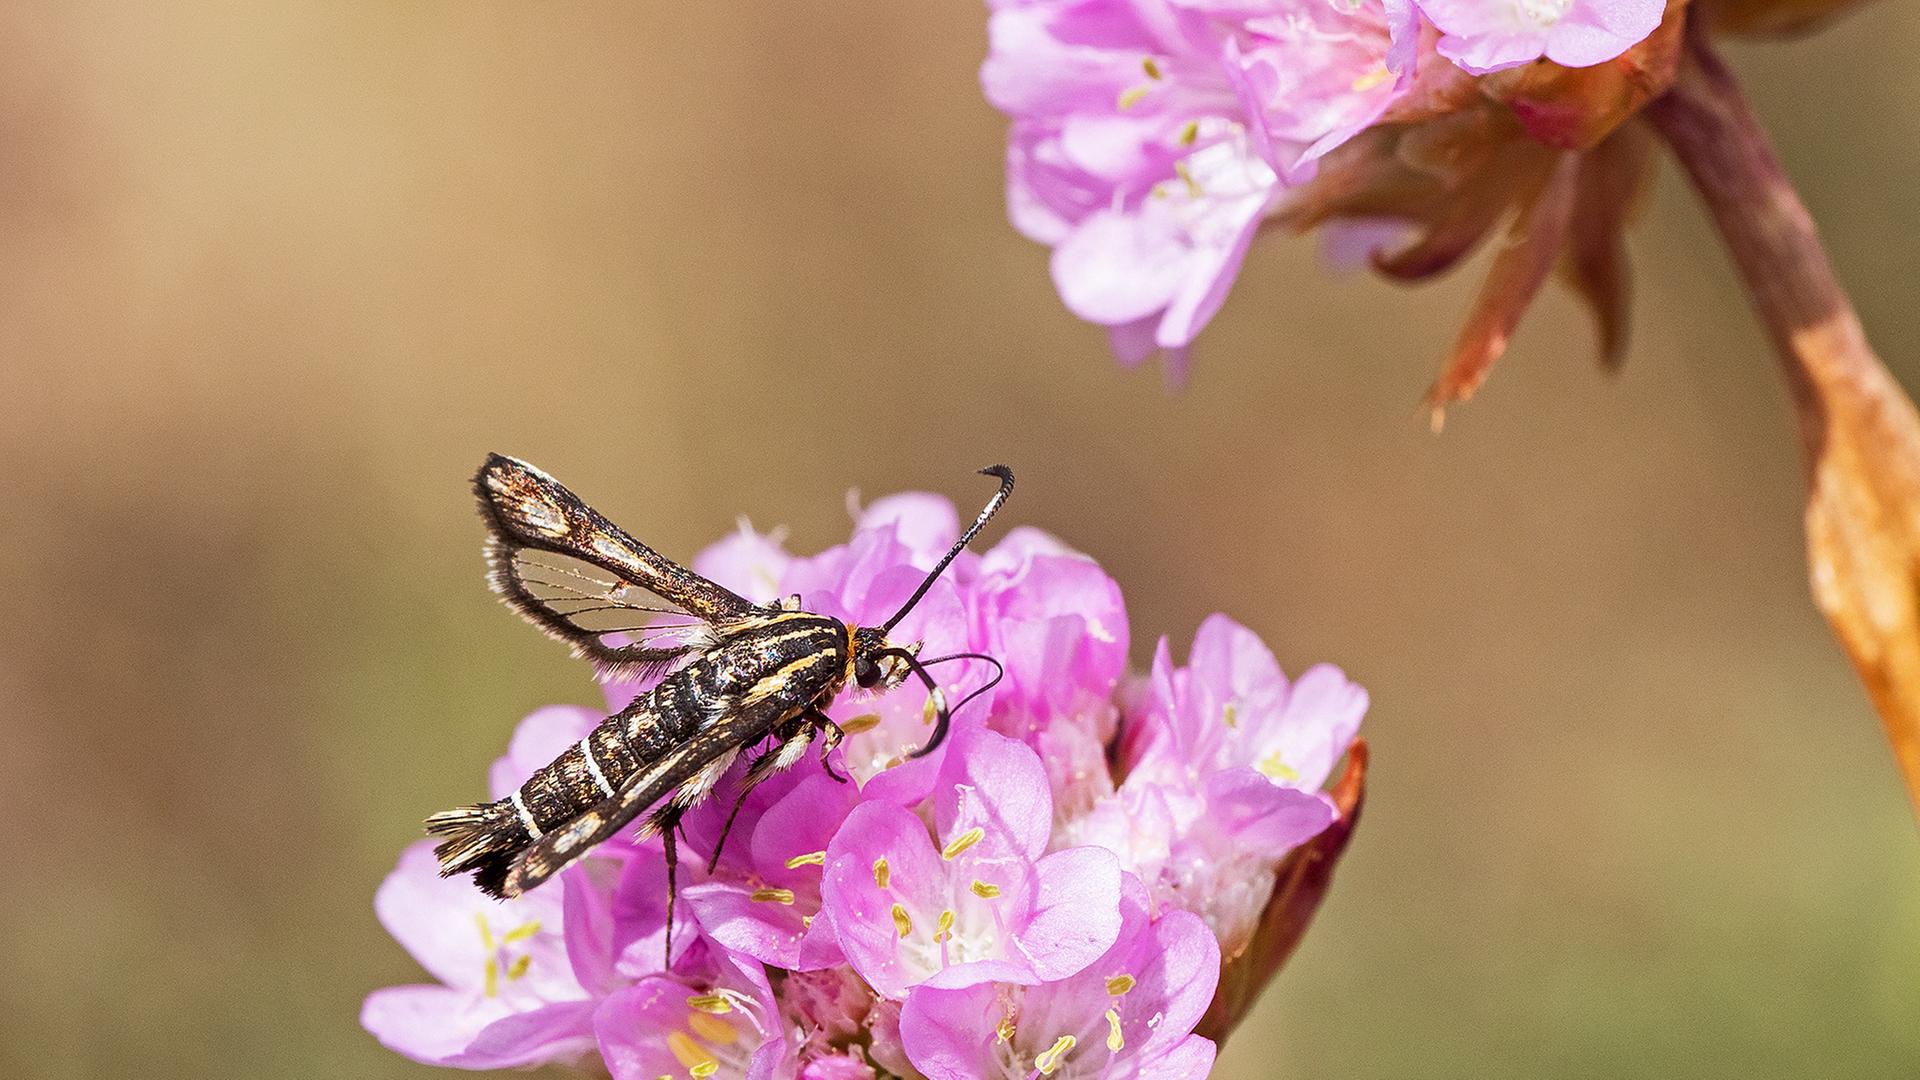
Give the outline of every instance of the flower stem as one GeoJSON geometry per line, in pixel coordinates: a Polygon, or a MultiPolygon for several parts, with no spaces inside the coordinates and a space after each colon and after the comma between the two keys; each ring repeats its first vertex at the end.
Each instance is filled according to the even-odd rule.
{"type": "Polygon", "coordinates": [[[1872,349],[1822,247],[1811,216],[1784,173],[1735,77],[1711,49],[1703,26],[1689,26],[1687,54],[1673,88],[1644,112],[1686,170],[1713,218],[1784,366],[1805,450],[1809,485],[1806,520],[1813,598],[1849,654],[1879,713],[1916,809],[1920,811],[1920,413],[1872,349]]]}

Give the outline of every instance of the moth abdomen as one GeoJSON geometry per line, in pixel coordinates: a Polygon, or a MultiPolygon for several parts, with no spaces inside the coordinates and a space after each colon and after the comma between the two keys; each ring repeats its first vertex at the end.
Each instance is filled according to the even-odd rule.
{"type": "Polygon", "coordinates": [[[504,883],[507,872],[529,839],[507,799],[489,803],[465,806],[431,815],[426,821],[426,831],[431,835],[445,838],[435,849],[442,877],[472,870],[476,885],[494,898],[504,898],[504,883]]]}

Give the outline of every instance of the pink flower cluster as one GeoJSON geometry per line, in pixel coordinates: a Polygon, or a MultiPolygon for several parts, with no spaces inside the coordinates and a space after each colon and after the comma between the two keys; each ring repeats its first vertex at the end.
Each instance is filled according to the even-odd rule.
{"type": "MultiPolygon", "coordinates": [[[[466,879],[439,879],[428,842],[409,847],[375,897],[377,916],[438,983],[380,989],[367,998],[361,1020],[387,1046],[418,1061],[470,1069],[600,1058],[616,1080],[669,1076],[781,1078],[1204,1077],[1215,1045],[1193,1032],[1213,997],[1222,957],[1244,947],[1271,891],[1276,862],[1334,820],[1334,805],[1319,789],[1358,728],[1367,695],[1329,666],[1290,682],[1252,633],[1217,615],[1200,628],[1188,666],[1176,667],[1163,640],[1148,678],[1126,679],[1129,627],[1118,586],[1091,560],[1035,529],[1018,528],[985,554],[964,554],[894,636],[925,639],[928,656],[972,649],[1001,659],[1005,680],[956,716],[951,737],[926,759],[902,759],[927,733],[923,693],[845,694],[832,713],[849,734],[838,766],[856,781],[838,784],[811,757],[752,792],[716,865],[707,869],[738,775],[685,820],[671,963],[665,962],[666,868],[660,841],[607,843],[546,886],[505,904],[484,898],[466,879]]],[[[694,568],[750,597],[800,594],[806,608],[861,623],[885,617],[902,581],[917,581],[958,534],[954,507],[935,496],[905,495],[877,501],[860,514],[850,543],[805,559],[747,528],[703,553],[694,568]]],[[[599,712],[554,706],[528,716],[491,775],[498,796],[589,729],[599,712]]],[[[950,701],[987,681],[987,664],[945,678],[950,701]]],[[[611,704],[623,704],[639,686],[610,687],[611,704]]]]}
{"type": "Polygon", "coordinates": [[[1312,177],[1319,159],[1377,121],[1446,66],[1479,75],[1545,58],[1565,66],[1587,66],[1614,59],[1659,26],[1665,0],[991,0],[990,53],[981,73],[987,98],[1012,118],[1007,155],[1009,213],[1021,233],[1053,248],[1052,276],[1066,306],[1083,319],[1109,327],[1115,353],[1128,365],[1164,350],[1177,377],[1187,347],[1224,302],[1254,235],[1292,187],[1312,177]]]}

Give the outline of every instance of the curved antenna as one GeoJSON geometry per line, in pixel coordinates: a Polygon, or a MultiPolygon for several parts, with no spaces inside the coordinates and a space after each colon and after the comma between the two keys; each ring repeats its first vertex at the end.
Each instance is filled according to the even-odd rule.
{"type": "Polygon", "coordinates": [[[916,759],[931,753],[945,739],[949,727],[951,712],[946,706],[944,694],[924,667],[913,654],[902,648],[893,647],[881,650],[874,654],[875,659],[892,656],[903,660],[925,685],[936,714],[935,728],[928,741],[919,748],[905,756],[909,759],[916,759]]]}
{"type": "Polygon", "coordinates": [[[882,633],[888,633],[921,600],[941,574],[992,517],[1011,494],[1014,483],[1013,472],[1006,465],[992,465],[978,471],[982,475],[994,476],[1000,480],[999,490],[988,502],[975,521],[957,541],[900,609],[881,626],[882,633]]]}
{"type": "Polygon", "coordinates": [[[970,692],[951,708],[948,712],[958,712],[974,699],[991,690],[1001,682],[1005,674],[1004,666],[994,657],[985,653],[962,652],[920,661],[923,666],[928,667],[955,660],[981,660],[993,665],[996,670],[994,676],[983,685],[970,692]]]}

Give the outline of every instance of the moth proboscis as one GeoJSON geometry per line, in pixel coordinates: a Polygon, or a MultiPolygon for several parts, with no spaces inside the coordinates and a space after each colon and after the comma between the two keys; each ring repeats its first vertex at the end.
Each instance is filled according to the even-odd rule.
{"type": "MultiPolygon", "coordinates": [[[[995,665],[994,679],[962,699],[960,706],[998,681],[1000,664],[985,654],[963,653],[922,660],[920,641],[897,646],[889,635],[1010,496],[1015,478],[1004,464],[979,470],[1000,485],[975,520],[899,609],[880,626],[858,626],[800,609],[799,597],[758,605],[659,554],[617,527],[554,479],[523,461],[490,454],[474,483],[489,536],[486,548],[490,584],[508,605],[596,666],[603,678],[639,678],[666,673],[657,684],[605,720],[504,799],[432,814],[426,821],[444,877],[471,871],[479,888],[497,898],[510,898],[537,886],[650,809],[641,833],[661,835],[667,857],[669,958],[677,860],[675,830],[681,814],[707,796],[740,753],[755,749],[733,808],[735,814],[753,786],[799,760],[817,737],[822,765],[839,780],[827,757],[845,733],[825,712],[849,682],[866,691],[887,692],[916,674],[927,690],[936,720],[929,739],[907,757],[930,754],[947,734],[952,711],[927,667],[950,660],[979,659],[995,665]],[[635,592],[649,593],[667,606],[636,601],[635,592]]],[[[731,814],[710,858],[716,864],[733,820],[731,814]]]]}

